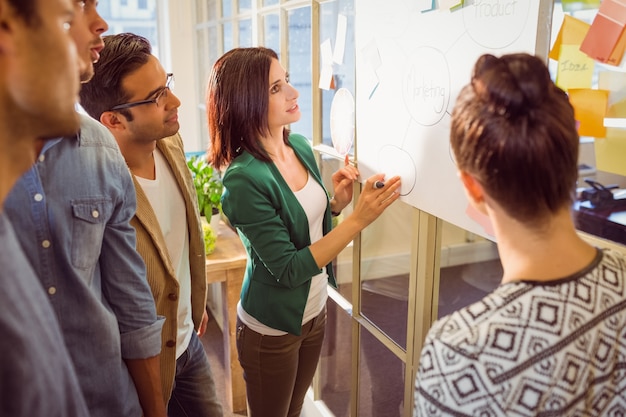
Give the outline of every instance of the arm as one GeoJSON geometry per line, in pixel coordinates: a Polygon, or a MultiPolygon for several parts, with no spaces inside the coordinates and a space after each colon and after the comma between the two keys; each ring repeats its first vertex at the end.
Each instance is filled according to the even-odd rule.
{"type": "Polygon", "coordinates": [[[159,354],[161,349],[161,334],[164,318],[157,316],[153,297],[146,278],[145,264],[136,249],[136,232],[129,222],[136,212],[136,195],[132,179],[120,153],[118,158],[113,158],[110,164],[117,163],[118,169],[111,177],[109,194],[114,200],[114,210],[106,224],[99,261],[100,265],[103,297],[116,317],[120,334],[121,354],[135,386],[145,416],[166,417],[161,385],[159,354]]]}
{"type": "MultiPolygon", "coordinates": [[[[400,197],[399,190],[401,183],[400,178],[396,176],[390,179],[384,187],[378,189],[374,187],[374,183],[384,179],[384,174],[377,174],[368,179],[363,185],[360,197],[352,214],[321,239],[310,246],[311,254],[320,268],[331,262],[362,230],[379,217],[382,212],[400,197]]],[[[344,160],[344,166],[335,172],[332,176],[334,195],[330,202],[331,212],[340,213],[352,200],[354,182],[358,180],[360,174],[357,168],[351,165],[347,154],[344,160]]]]}
{"type": "MultiPolygon", "coordinates": [[[[266,283],[272,285],[295,287],[301,285],[315,275],[334,258],[361,230],[375,219],[400,196],[395,191],[400,187],[399,177],[392,178],[383,189],[374,189],[372,183],[383,178],[383,174],[375,175],[366,182],[363,193],[353,213],[330,233],[314,244],[310,245],[308,230],[300,225],[306,225],[308,221],[303,210],[292,193],[285,192],[271,170],[260,163],[256,164],[247,162],[228,170],[224,178],[225,190],[223,201],[224,212],[231,222],[247,240],[244,244],[251,246],[255,254],[271,274],[266,283]]],[[[349,172],[344,179],[337,178],[344,188],[352,188],[353,178],[349,172]]]]}
{"type": "Polygon", "coordinates": [[[143,412],[143,417],[166,417],[166,409],[162,393],[161,384],[159,355],[144,359],[126,359],[125,362],[127,366],[135,385],[143,412]]]}
{"type": "Polygon", "coordinates": [[[197,332],[198,337],[202,337],[206,331],[209,319],[208,312],[207,314],[206,308],[203,313],[202,320],[202,321],[197,332]]]}
{"type": "Polygon", "coordinates": [[[399,177],[394,177],[387,181],[382,189],[375,189],[373,185],[377,180],[383,180],[383,174],[378,174],[369,178],[363,185],[362,193],[357,201],[356,206],[352,214],[335,227],[332,231],[310,246],[310,251],[318,266],[321,267],[329,263],[367,226],[382,214],[382,212],[400,197],[398,190],[401,184],[399,177]]]}

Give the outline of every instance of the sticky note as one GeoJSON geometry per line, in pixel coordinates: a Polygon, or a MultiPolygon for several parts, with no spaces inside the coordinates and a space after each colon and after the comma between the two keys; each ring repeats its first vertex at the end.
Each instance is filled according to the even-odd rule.
{"type": "Polygon", "coordinates": [[[596,167],[598,170],[605,171],[621,175],[626,176],[626,164],[623,162],[626,154],[626,129],[619,129],[607,128],[606,139],[594,140],[594,148],[596,159],[596,167]]]}
{"type": "Polygon", "coordinates": [[[626,0],[604,0],[579,49],[597,61],[613,65],[619,65],[626,49],[626,37],[625,33],[626,19],[626,0]]]}
{"type": "Polygon", "coordinates": [[[435,10],[436,10],[437,5],[437,1],[436,0],[432,0],[432,3],[430,4],[430,8],[426,8],[421,11],[422,13],[429,12],[435,10]]]}
{"type": "Polygon", "coordinates": [[[439,6],[440,10],[444,10],[455,11],[463,7],[464,5],[464,0],[439,0],[439,6]]]}
{"type": "Polygon", "coordinates": [[[561,0],[562,6],[564,12],[573,12],[581,10],[592,9],[596,9],[600,6],[601,0],[561,0]]]}
{"type": "Polygon", "coordinates": [[[562,24],[552,48],[549,54],[550,58],[558,61],[561,53],[561,49],[562,45],[575,45],[579,46],[581,44],[588,32],[590,25],[569,15],[565,15],[562,24]]]}
{"type": "Polygon", "coordinates": [[[614,71],[602,71],[598,73],[598,89],[609,91],[606,117],[615,118],[626,118],[626,73],[614,71]]]}
{"type": "Polygon", "coordinates": [[[330,89],[331,87],[333,76],[333,69],[332,60],[333,54],[330,39],[326,39],[325,41],[320,44],[321,63],[320,76],[318,88],[326,90],[330,89]]]}
{"type": "Polygon", "coordinates": [[[606,110],[608,99],[608,91],[604,90],[580,89],[570,89],[568,92],[570,102],[574,108],[575,114],[575,118],[579,123],[578,132],[580,136],[589,136],[603,139],[606,135],[606,129],[604,126],[604,118],[606,114],[606,110]]]}
{"type": "Polygon", "coordinates": [[[595,64],[594,60],[580,51],[578,45],[563,44],[560,49],[560,53],[555,83],[561,88],[566,91],[570,89],[586,89],[591,88],[595,64]]]}
{"type": "Polygon", "coordinates": [[[346,15],[339,14],[338,17],[336,33],[335,42],[335,47],[333,53],[333,61],[339,65],[343,64],[347,34],[347,27],[348,23],[346,15]]]}
{"type": "Polygon", "coordinates": [[[558,61],[557,73],[555,82],[561,88],[566,91],[572,88],[591,88],[594,68],[595,64],[594,60],[584,53],[579,50],[580,44],[584,39],[589,29],[589,24],[565,14],[564,19],[555,41],[549,55],[550,58],[558,61]]]}
{"type": "Polygon", "coordinates": [[[366,86],[365,91],[369,91],[368,96],[371,99],[379,85],[380,79],[378,75],[378,70],[383,66],[382,61],[378,47],[374,39],[373,39],[362,49],[362,54],[365,58],[365,63],[360,70],[360,83],[365,86],[366,86]]]}

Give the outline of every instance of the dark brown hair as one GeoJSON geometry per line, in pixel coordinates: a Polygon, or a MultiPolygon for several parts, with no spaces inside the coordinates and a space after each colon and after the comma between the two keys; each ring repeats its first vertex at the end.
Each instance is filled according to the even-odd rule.
{"type": "Polygon", "coordinates": [[[450,140],[458,168],[474,176],[490,196],[496,200],[511,216],[521,221],[539,224],[549,215],[572,203],[578,171],[577,167],[579,143],[573,109],[566,94],[553,83],[546,65],[537,57],[527,54],[510,54],[498,58],[491,55],[482,55],[475,64],[471,83],[464,87],[458,97],[452,115],[450,140]]]}
{"type": "MultiPolygon", "coordinates": [[[[80,92],[80,103],[90,116],[99,121],[101,114],[117,105],[126,103],[130,98],[122,87],[122,80],[128,75],[147,63],[151,56],[151,46],[148,40],[142,36],[130,33],[123,33],[104,37],[105,48],[100,52],[100,59],[94,65],[94,75],[90,81],[82,85],[80,92]]],[[[131,112],[126,109],[119,110],[129,121],[133,120],[131,112]]]]}
{"type": "Polygon", "coordinates": [[[41,24],[41,16],[38,9],[43,2],[50,0],[8,0],[8,2],[15,11],[24,21],[28,25],[32,27],[36,27],[41,24]]]}
{"type": "MultiPolygon", "coordinates": [[[[272,59],[279,59],[273,50],[262,47],[235,48],[221,56],[214,64],[208,81],[206,99],[209,140],[209,147],[207,153],[208,161],[220,170],[230,163],[232,159],[244,150],[248,152],[258,159],[269,162],[271,160],[258,140],[259,136],[268,133],[269,73],[272,59]]],[[[286,143],[289,131],[285,128],[283,136],[286,143]]]]}

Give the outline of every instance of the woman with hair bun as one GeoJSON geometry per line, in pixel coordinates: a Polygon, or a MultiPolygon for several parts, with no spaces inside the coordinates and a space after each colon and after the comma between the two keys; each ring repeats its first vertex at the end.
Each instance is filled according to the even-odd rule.
{"type": "Polygon", "coordinates": [[[489,217],[494,229],[504,273],[500,286],[481,300],[437,321],[430,330],[422,350],[415,391],[415,416],[537,416],[593,416],[622,414],[626,409],[626,284],[624,280],[625,258],[616,252],[594,248],[581,239],[575,229],[571,211],[578,172],[577,166],[579,142],[573,110],[566,94],[552,82],[546,65],[537,57],[525,53],[500,56],[484,55],[475,64],[471,81],[460,93],[452,114],[450,138],[460,177],[470,204],[489,217]]]}

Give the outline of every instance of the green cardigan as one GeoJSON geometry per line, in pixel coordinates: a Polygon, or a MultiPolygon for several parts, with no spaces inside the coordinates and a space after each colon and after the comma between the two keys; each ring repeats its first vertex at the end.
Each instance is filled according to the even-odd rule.
{"type": "MultiPolygon", "coordinates": [[[[267,326],[300,336],[303,315],[311,283],[311,278],[321,272],[310,252],[310,241],[308,220],[302,207],[274,164],[258,160],[246,151],[233,160],[223,176],[224,190],[222,198],[223,212],[238,232],[247,253],[247,265],[241,292],[241,302],[245,311],[267,326]]],[[[312,177],[324,188],[311,146],[305,136],[290,134],[289,143],[312,177]]],[[[332,229],[332,218],[328,201],[323,224],[323,233],[327,234],[332,229]]],[[[337,287],[331,263],[326,268],[331,285],[337,287]]]]}

